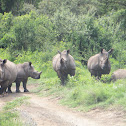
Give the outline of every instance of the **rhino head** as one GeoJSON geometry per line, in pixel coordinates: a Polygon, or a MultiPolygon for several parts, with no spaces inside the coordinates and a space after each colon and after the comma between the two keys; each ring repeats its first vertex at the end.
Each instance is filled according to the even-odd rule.
{"type": "Polygon", "coordinates": [[[111,49],[107,52],[105,49],[101,49],[100,55],[99,58],[99,66],[101,69],[105,69],[108,64],[109,60],[109,56],[113,51],[113,49],[111,49]]]}
{"type": "Polygon", "coordinates": [[[70,50],[65,50],[61,52],[59,50],[58,52],[60,55],[60,59],[61,69],[64,69],[62,70],[66,69],[67,69],[68,64],[67,66],[69,59],[68,55],[70,52],[70,50]]]}
{"type": "Polygon", "coordinates": [[[6,65],[7,60],[6,59],[2,60],[0,58],[0,82],[3,81],[4,75],[4,71],[5,73],[4,68],[5,63],[6,65]]]}
{"type": "Polygon", "coordinates": [[[29,70],[28,71],[29,77],[31,77],[35,79],[40,79],[40,76],[42,72],[39,72],[35,70],[31,62],[29,62],[29,70]]]}

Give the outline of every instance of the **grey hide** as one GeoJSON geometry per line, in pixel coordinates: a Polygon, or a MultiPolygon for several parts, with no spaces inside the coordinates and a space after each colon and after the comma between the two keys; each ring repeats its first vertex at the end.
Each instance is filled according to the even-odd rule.
{"type": "MultiPolygon", "coordinates": [[[[25,62],[22,64],[17,64],[17,77],[15,81],[16,83],[16,91],[17,93],[20,92],[19,87],[20,87],[20,83],[23,82],[23,84],[24,92],[28,92],[28,88],[27,90],[26,85],[29,77],[30,77],[34,79],[39,79],[42,72],[39,72],[35,70],[31,62],[25,62]]],[[[11,84],[8,88],[8,92],[12,92],[11,89],[11,84]]]]}
{"type": "Polygon", "coordinates": [[[75,70],[76,68],[74,58],[69,54],[70,52],[70,50],[65,50],[61,52],[58,51],[58,54],[53,57],[53,61],[52,62],[54,70],[58,73],[57,74],[61,81],[61,84],[64,85],[65,84],[65,80],[67,79],[68,74],[70,74],[72,76],[76,75],[75,74],[75,70]]]}
{"type": "Polygon", "coordinates": [[[116,81],[118,79],[126,79],[126,69],[119,69],[115,71],[112,73],[111,79],[112,81],[116,81]]]}
{"type": "Polygon", "coordinates": [[[14,82],[17,76],[17,69],[16,65],[12,62],[8,60],[5,59],[3,60],[0,59],[0,83],[1,87],[0,94],[4,93],[9,85],[14,82]]]}
{"type": "Polygon", "coordinates": [[[113,49],[111,49],[107,52],[105,49],[101,49],[101,52],[100,53],[90,57],[87,64],[88,69],[91,74],[91,76],[94,76],[99,78],[97,79],[101,78],[101,75],[104,74],[109,74],[111,69],[110,61],[109,60],[109,56],[113,51],[113,49]]]}

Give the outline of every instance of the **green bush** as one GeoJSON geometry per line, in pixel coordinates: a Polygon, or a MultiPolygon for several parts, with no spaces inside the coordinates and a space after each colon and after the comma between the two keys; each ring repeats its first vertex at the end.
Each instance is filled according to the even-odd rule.
{"type": "Polygon", "coordinates": [[[110,83],[111,81],[111,74],[105,74],[107,75],[102,75],[100,80],[104,83],[110,83]]]}

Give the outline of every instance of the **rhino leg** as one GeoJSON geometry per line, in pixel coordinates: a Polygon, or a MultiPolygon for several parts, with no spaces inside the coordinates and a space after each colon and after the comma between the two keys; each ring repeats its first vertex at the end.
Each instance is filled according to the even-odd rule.
{"type": "Polygon", "coordinates": [[[6,92],[6,87],[2,87],[1,85],[0,94],[4,96],[4,95],[6,92]]]}
{"type": "Polygon", "coordinates": [[[0,91],[0,97],[4,97],[5,91],[6,88],[1,86],[0,91]]]}
{"type": "Polygon", "coordinates": [[[64,85],[65,85],[67,80],[68,74],[61,74],[61,84],[64,85]]]}
{"type": "Polygon", "coordinates": [[[27,79],[23,81],[23,84],[24,92],[29,92],[29,91],[26,87],[27,79]]]}
{"type": "Polygon", "coordinates": [[[70,76],[74,76],[75,74],[75,70],[71,70],[70,72],[70,76]]]}
{"type": "Polygon", "coordinates": [[[57,74],[61,81],[61,85],[65,85],[65,81],[67,78],[67,74],[63,74],[61,71],[57,71],[57,74]]]}
{"type": "Polygon", "coordinates": [[[61,78],[61,74],[60,71],[57,71],[57,74],[59,78],[61,78]]]}
{"type": "Polygon", "coordinates": [[[61,79],[61,85],[65,85],[65,81],[64,77],[59,78],[61,79]]]}
{"type": "Polygon", "coordinates": [[[100,80],[101,76],[101,73],[98,71],[94,70],[90,70],[91,74],[91,76],[95,76],[96,78],[96,80],[100,80]]]}
{"type": "Polygon", "coordinates": [[[97,79],[100,80],[101,78],[101,72],[97,72],[97,79]]]}
{"type": "Polygon", "coordinates": [[[0,94],[3,94],[3,96],[5,92],[6,94],[6,91],[9,81],[4,81],[1,86],[0,94]]]}
{"type": "Polygon", "coordinates": [[[11,93],[12,93],[11,88],[12,84],[11,83],[8,87],[8,91],[6,92],[11,93]]]}
{"type": "Polygon", "coordinates": [[[19,86],[20,88],[20,82],[18,81],[16,81],[16,93],[20,93],[19,86]]]}
{"type": "Polygon", "coordinates": [[[0,96],[2,93],[2,86],[0,89],[0,96]]]}
{"type": "Polygon", "coordinates": [[[2,95],[4,91],[4,89],[1,85],[0,91],[0,95],[2,95]]]}
{"type": "Polygon", "coordinates": [[[1,93],[1,85],[0,87],[0,95],[1,93]]]}

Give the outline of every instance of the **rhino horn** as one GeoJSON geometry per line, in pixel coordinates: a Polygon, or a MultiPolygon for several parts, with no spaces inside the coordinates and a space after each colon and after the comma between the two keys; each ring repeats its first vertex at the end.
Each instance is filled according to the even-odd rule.
{"type": "Polygon", "coordinates": [[[64,60],[63,57],[60,61],[61,65],[64,61],[64,60]]]}

